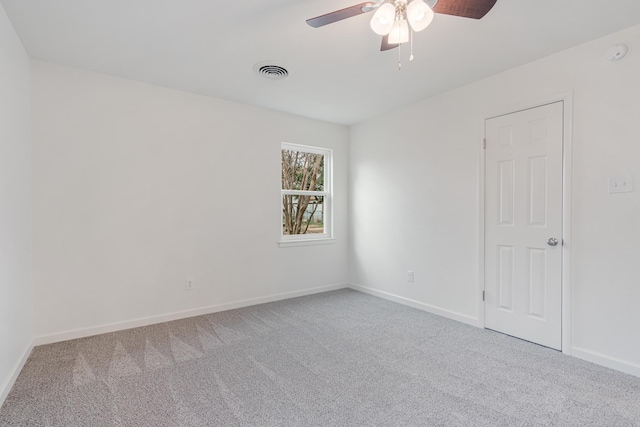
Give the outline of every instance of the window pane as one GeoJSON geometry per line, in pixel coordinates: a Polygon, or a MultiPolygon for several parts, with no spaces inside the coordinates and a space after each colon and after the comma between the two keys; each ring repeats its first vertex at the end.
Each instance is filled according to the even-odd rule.
{"type": "Polygon", "coordinates": [[[324,155],[292,150],[282,149],[282,189],[289,190],[320,191],[324,191],[324,155]]]}
{"type": "Polygon", "coordinates": [[[323,196],[283,195],[283,235],[316,234],[324,234],[324,217],[325,203],[323,196]]]}

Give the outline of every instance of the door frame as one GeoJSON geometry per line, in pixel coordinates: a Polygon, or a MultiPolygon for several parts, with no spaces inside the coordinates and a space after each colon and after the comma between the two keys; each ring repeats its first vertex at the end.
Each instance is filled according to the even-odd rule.
{"type": "Polygon", "coordinates": [[[562,189],[563,193],[562,202],[562,222],[562,284],[561,347],[564,354],[571,355],[572,341],[572,325],[571,298],[572,294],[571,279],[571,204],[572,196],[571,192],[573,133],[573,90],[556,95],[533,100],[488,112],[483,115],[481,126],[481,135],[479,147],[478,188],[478,276],[477,299],[478,326],[485,329],[485,307],[483,299],[483,293],[485,289],[485,208],[486,183],[485,178],[486,160],[485,156],[484,141],[486,134],[486,120],[493,118],[558,102],[563,102],[563,145],[562,154],[563,178],[562,189]]]}

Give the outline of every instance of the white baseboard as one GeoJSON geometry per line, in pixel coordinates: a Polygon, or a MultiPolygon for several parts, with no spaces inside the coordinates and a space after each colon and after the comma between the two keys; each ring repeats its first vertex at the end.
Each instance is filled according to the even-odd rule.
{"type": "Polygon", "coordinates": [[[18,361],[15,366],[10,377],[0,387],[0,406],[1,408],[10,391],[23,368],[32,351],[34,347],[33,342],[29,343],[22,356],[18,361]]]}
{"type": "Polygon", "coordinates": [[[139,327],[197,316],[255,305],[324,292],[346,288],[348,286],[344,284],[330,285],[277,294],[227,303],[188,310],[118,322],[92,327],[73,330],[35,337],[33,343],[35,346],[49,344],[64,341],[139,327]]]}
{"type": "Polygon", "coordinates": [[[577,347],[571,347],[571,355],[577,358],[596,364],[632,375],[640,377],[640,366],[627,361],[622,360],[586,349],[577,347]]]}
{"type": "Polygon", "coordinates": [[[354,284],[351,284],[347,286],[352,289],[398,303],[422,310],[433,314],[477,327],[481,327],[477,318],[453,311],[445,309],[400,296],[386,292],[363,286],[354,284]]]}

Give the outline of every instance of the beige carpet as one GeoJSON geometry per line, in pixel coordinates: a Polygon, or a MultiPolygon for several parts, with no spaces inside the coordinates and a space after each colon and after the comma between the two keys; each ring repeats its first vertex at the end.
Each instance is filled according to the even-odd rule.
{"type": "Polygon", "coordinates": [[[489,331],[481,330],[351,290],[342,290],[39,347],[34,350],[0,412],[0,426],[440,426],[640,426],[640,379],[571,358],[549,349],[489,331]]]}

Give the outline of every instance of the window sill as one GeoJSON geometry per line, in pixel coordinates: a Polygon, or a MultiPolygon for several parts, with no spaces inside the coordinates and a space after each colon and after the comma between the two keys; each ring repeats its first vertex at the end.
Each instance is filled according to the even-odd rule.
{"type": "Polygon", "coordinates": [[[279,241],[278,243],[279,247],[284,248],[289,247],[308,246],[317,245],[334,244],[337,240],[334,238],[323,238],[319,239],[313,239],[297,240],[293,240],[279,241]]]}

